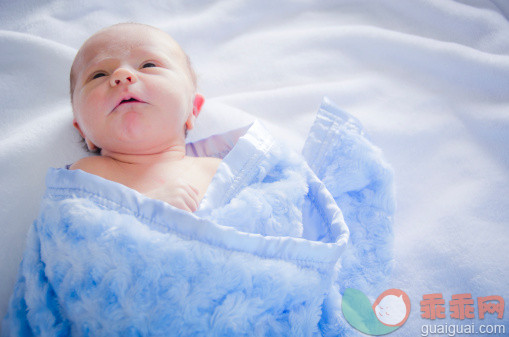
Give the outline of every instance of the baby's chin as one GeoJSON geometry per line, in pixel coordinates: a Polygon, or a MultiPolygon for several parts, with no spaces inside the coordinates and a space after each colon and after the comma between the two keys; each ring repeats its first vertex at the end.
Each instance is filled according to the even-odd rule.
{"type": "Polygon", "coordinates": [[[178,118],[157,118],[157,116],[152,116],[148,113],[141,113],[133,111],[129,111],[121,115],[110,127],[111,134],[106,136],[111,137],[116,147],[122,147],[127,151],[145,151],[153,149],[155,147],[166,147],[175,143],[185,143],[185,128],[184,121],[178,118]],[[182,124],[181,128],[175,126],[182,124]]]}

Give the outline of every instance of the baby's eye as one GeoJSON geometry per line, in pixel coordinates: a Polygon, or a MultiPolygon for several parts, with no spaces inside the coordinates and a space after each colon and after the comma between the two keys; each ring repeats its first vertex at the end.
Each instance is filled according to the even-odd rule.
{"type": "Polygon", "coordinates": [[[106,74],[102,72],[97,72],[99,73],[95,73],[92,77],[92,79],[95,79],[101,77],[106,76],[106,74]]]}
{"type": "Polygon", "coordinates": [[[156,64],[152,62],[146,62],[148,63],[144,63],[142,66],[142,68],[156,67],[156,64]]]}

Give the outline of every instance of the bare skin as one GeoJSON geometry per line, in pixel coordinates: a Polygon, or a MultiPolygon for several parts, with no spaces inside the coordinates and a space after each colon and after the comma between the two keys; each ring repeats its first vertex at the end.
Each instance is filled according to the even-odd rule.
{"type": "Polygon", "coordinates": [[[89,149],[101,148],[100,156],[83,158],[72,165],[71,169],[79,169],[122,184],[150,197],[162,200],[176,207],[192,212],[196,211],[221,161],[216,158],[194,158],[185,155],[185,130],[192,129],[205,99],[196,90],[186,57],[179,45],[167,34],[152,27],[133,24],[123,24],[107,28],[95,34],[87,40],[78,53],[72,67],[73,81],[72,97],[74,114],[73,125],[83,137],[89,149]]]}
{"type": "Polygon", "coordinates": [[[208,157],[202,157],[196,158],[183,155],[181,151],[155,155],[150,158],[122,158],[123,160],[105,156],[86,157],[73,164],[69,169],[79,169],[122,184],[139,192],[151,198],[162,200],[178,208],[192,212],[196,211],[207,190],[220,163],[220,159],[208,157]]]}

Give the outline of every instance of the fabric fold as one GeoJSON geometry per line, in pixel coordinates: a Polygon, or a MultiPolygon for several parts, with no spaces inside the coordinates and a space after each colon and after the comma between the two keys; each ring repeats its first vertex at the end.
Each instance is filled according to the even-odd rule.
{"type": "MultiPolygon", "coordinates": [[[[84,336],[141,335],[145,336],[240,335],[248,334],[306,336],[324,332],[334,321],[326,304],[334,300],[339,268],[338,262],[347,245],[349,231],[333,195],[322,181],[336,178],[322,173],[322,166],[330,166],[337,158],[327,157],[327,146],[341,146],[334,138],[324,139],[317,133],[323,113],[319,113],[302,157],[277,142],[259,122],[224,136],[217,135],[205,140],[188,146],[194,154],[206,153],[223,159],[197,213],[188,213],[158,200],[151,199],[125,186],[79,170],[49,169],[46,178],[47,189],[42,201],[40,212],[30,231],[19,277],[4,324],[3,335],[71,335],[84,336]],[[310,153],[322,156],[306,159],[310,153]]],[[[335,114],[332,119],[346,117],[335,114]]]]}

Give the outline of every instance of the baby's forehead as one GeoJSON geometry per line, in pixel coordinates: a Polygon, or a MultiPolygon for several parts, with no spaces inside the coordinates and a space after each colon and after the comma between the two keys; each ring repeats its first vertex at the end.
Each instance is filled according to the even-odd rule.
{"type": "Polygon", "coordinates": [[[114,26],[100,31],[89,38],[80,49],[76,58],[76,71],[83,71],[89,64],[102,57],[115,56],[121,57],[124,54],[129,54],[135,50],[140,51],[157,51],[171,57],[185,58],[185,54],[177,42],[166,33],[150,26],[134,25],[130,25],[114,26]]]}

